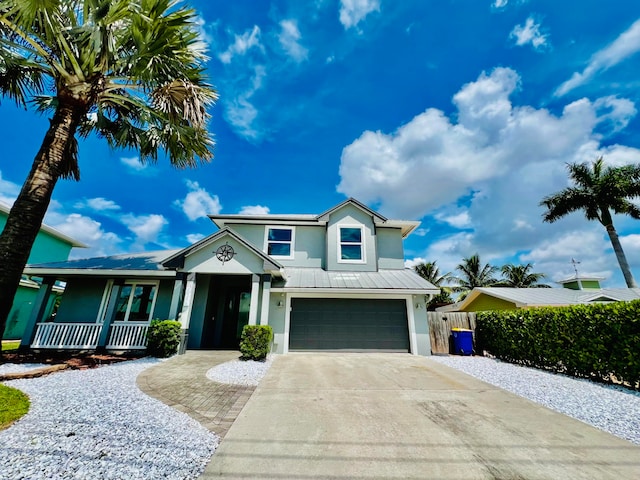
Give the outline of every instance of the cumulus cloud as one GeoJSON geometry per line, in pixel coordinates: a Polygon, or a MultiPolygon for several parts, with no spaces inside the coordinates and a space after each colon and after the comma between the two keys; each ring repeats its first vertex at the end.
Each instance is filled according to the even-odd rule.
{"type": "Polygon", "coordinates": [[[80,214],[74,213],[67,215],[55,212],[51,212],[47,217],[47,222],[56,229],[72,238],[81,242],[87,245],[88,249],[73,249],[70,256],[72,258],[84,258],[96,256],[110,255],[120,252],[122,240],[116,233],[105,231],[101,223],[89,217],[80,214]]]}
{"type": "Polygon", "coordinates": [[[249,87],[242,91],[238,92],[226,103],[225,116],[227,120],[234,128],[239,135],[247,139],[258,140],[265,133],[261,130],[255,127],[255,122],[258,116],[258,110],[251,101],[254,94],[261,88],[263,80],[266,75],[266,69],[263,65],[258,65],[253,68],[253,74],[248,83],[249,87]]]}
{"type": "Polygon", "coordinates": [[[279,23],[281,30],[278,36],[278,39],[282,47],[289,56],[297,62],[300,62],[306,59],[308,55],[308,49],[301,45],[300,41],[302,36],[295,20],[287,19],[288,20],[283,20],[279,23]]]}
{"type": "Polygon", "coordinates": [[[216,214],[220,213],[222,207],[219,200],[218,196],[209,194],[206,190],[200,186],[198,182],[186,180],[186,185],[190,191],[183,200],[177,200],[173,203],[180,207],[185,214],[192,222],[200,218],[205,218],[210,214],[216,214]]]}
{"type": "Polygon", "coordinates": [[[149,163],[142,163],[137,155],[136,157],[121,157],[120,162],[127,167],[127,170],[131,173],[141,175],[153,175],[155,172],[155,168],[151,167],[149,163]]]}
{"type": "Polygon", "coordinates": [[[121,208],[117,203],[111,200],[106,199],[102,197],[97,197],[95,198],[85,199],[76,203],[74,206],[75,208],[82,209],[86,208],[100,212],[111,212],[120,210],[121,208]]]}
{"type": "Polygon", "coordinates": [[[260,28],[255,24],[252,29],[246,31],[239,35],[234,33],[234,42],[222,53],[218,55],[218,57],[222,63],[229,64],[235,56],[241,56],[246,54],[250,49],[255,48],[263,51],[263,47],[260,40],[260,28]]]}
{"type": "Polygon", "coordinates": [[[255,205],[251,206],[243,206],[238,214],[245,215],[264,215],[269,214],[270,210],[269,207],[260,205],[255,205]]]}
{"type": "Polygon", "coordinates": [[[164,227],[168,222],[166,218],[162,215],[158,214],[140,215],[128,214],[121,217],[122,223],[128,227],[130,231],[134,233],[136,237],[136,243],[140,245],[158,241],[158,237],[164,227]]]}
{"type": "Polygon", "coordinates": [[[503,8],[507,6],[508,2],[508,0],[495,0],[492,6],[497,9],[503,8]]]}
{"type": "Polygon", "coordinates": [[[9,206],[12,206],[20,191],[21,186],[13,182],[6,180],[2,178],[2,172],[0,172],[0,202],[4,203],[9,206]]]}
{"type": "Polygon", "coordinates": [[[379,0],[341,0],[340,3],[339,19],[345,29],[348,29],[354,27],[368,15],[375,11],[380,11],[380,4],[379,0]]]}
{"type": "Polygon", "coordinates": [[[574,72],[571,78],[560,85],[557,89],[554,94],[559,97],[564,95],[576,88],[583,85],[600,72],[604,71],[620,63],[640,51],[640,19],[638,19],[624,32],[620,35],[609,45],[595,53],[591,58],[588,64],[582,72],[574,72]]]}
{"type": "MultiPolygon", "coordinates": [[[[545,239],[553,243],[569,231],[595,231],[602,237],[607,234],[576,213],[553,224],[543,224],[540,203],[543,197],[568,186],[566,162],[590,162],[603,155],[607,163],[618,165],[640,162],[640,149],[614,144],[602,146],[603,130],[612,131],[624,128],[637,112],[633,103],[626,99],[607,97],[593,101],[581,99],[568,104],[557,115],[546,109],[513,105],[510,96],[522,86],[518,74],[508,68],[497,68],[462,87],[452,99],[457,110],[448,116],[440,110],[429,108],[391,133],[367,131],[342,150],[338,191],[378,208],[381,213],[391,218],[426,218],[424,222],[443,221],[452,227],[470,230],[438,239],[424,252],[415,252],[418,256],[435,260],[445,269],[451,270],[465,257],[479,251],[485,261],[502,259],[537,249],[545,239]]],[[[602,249],[606,243],[598,242],[585,250],[585,263],[593,263],[591,270],[607,270],[601,258],[611,261],[602,249]]],[[[546,263],[556,270],[545,273],[561,273],[560,264],[567,261],[557,252],[557,264],[546,263]]],[[[608,267],[615,269],[615,260],[608,267]]]]}
{"type": "Polygon", "coordinates": [[[524,25],[516,25],[510,34],[510,38],[516,39],[515,40],[516,45],[521,46],[531,44],[534,49],[540,50],[549,45],[548,40],[548,35],[541,32],[541,24],[536,22],[533,17],[528,17],[524,25]]]}
{"type": "Polygon", "coordinates": [[[190,244],[193,244],[201,240],[206,236],[200,233],[191,233],[193,234],[189,234],[185,237],[190,244]]]}

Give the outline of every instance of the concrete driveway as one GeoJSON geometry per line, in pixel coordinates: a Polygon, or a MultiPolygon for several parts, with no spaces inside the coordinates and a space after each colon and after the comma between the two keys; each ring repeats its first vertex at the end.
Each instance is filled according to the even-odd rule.
{"type": "Polygon", "coordinates": [[[306,479],[503,479],[579,479],[592,480],[640,478],[640,447],[424,358],[403,354],[314,354],[280,355],[227,434],[201,478],[306,479]]]}

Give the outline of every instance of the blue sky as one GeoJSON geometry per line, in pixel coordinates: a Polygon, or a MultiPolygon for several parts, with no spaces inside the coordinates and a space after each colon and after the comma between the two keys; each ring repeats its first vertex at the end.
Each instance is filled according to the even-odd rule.
{"type": "MultiPolygon", "coordinates": [[[[436,260],[443,270],[453,270],[463,257],[479,252],[483,260],[498,265],[508,262],[531,262],[554,281],[573,274],[572,257],[580,262],[580,273],[607,276],[606,286],[624,286],[604,229],[576,213],[551,225],[541,223],[540,198],[567,186],[565,163],[595,160],[600,154],[612,165],[640,162],[640,121],[637,110],[640,99],[640,2],[633,0],[600,1],[494,0],[349,0],[191,1],[198,12],[201,34],[209,49],[208,75],[220,94],[210,126],[217,143],[213,162],[192,170],[176,171],[165,161],[141,166],[135,152],[112,151],[97,138],[80,144],[81,182],[59,181],[45,222],[91,246],[72,255],[82,257],[185,246],[215,231],[207,213],[320,213],[352,195],[388,217],[423,221],[419,230],[405,241],[406,261],[436,260]]],[[[5,99],[0,106],[0,130],[4,152],[0,158],[0,199],[11,204],[25,178],[47,127],[47,119],[17,108],[5,99]]],[[[635,276],[640,277],[640,222],[625,218],[615,220],[635,276]]]]}

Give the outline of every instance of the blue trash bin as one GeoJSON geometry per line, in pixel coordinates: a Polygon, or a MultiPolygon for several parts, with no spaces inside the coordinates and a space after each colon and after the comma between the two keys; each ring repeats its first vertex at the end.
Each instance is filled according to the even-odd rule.
{"type": "Polygon", "coordinates": [[[454,354],[463,355],[473,355],[473,330],[466,329],[460,328],[453,328],[451,331],[453,342],[453,346],[454,354]]]}

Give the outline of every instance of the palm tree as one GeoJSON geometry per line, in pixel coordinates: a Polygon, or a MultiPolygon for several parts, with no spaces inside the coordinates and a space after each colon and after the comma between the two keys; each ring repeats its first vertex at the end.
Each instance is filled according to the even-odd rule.
{"type": "Polygon", "coordinates": [[[22,189],[12,208],[0,239],[0,333],[4,328],[21,274],[59,178],[80,179],[77,135],[85,137],[92,133],[104,138],[111,147],[138,150],[141,162],[156,162],[159,155],[166,155],[177,168],[193,167],[212,158],[213,139],[207,130],[208,109],[217,99],[216,91],[206,82],[203,70],[205,57],[197,34],[195,12],[175,0],[3,0],[0,4],[0,94],[25,107],[32,106],[39,112],[51,114],[50,124],[22,189]]]}
{"type": "Polygon", "coordinates": [[[459,299],[465,298],[468,293],[476,287],[486,287],[499,286],[500,282],[494,275],[499,271],[498,267],[488,264],[482,265],[478,254],[476,253],[470,257],[462,259],[462,263],[455,268],[461,273],[461,276],[452,278],[457,285],[452,289],[457,292],[461,292],[459,299]]]}
{"type": "Polygon", "coordinates": [[[576,185],[546,197],[539,203],[548,209],[543,215],[544,222],[552,223],[568,214],[579,210],[583,211],[587,220],[597,220],[605,227],[611,242],[628,288],[637,288],[612,220],[612,212],[616,214],[626,214],[636,219],[640,219],[640,209],[629,200],[640,196],[640,165],[630,165],[618,167],[604,166],[603,158],[601,157],[590,165],[586,163],[579,164],[575,163],[567,165],[570,179],[576,185]]]}
{"type": "Polygon", "coordinates": [[[501,267],[501,271],[504,278],[501,282],[501,286],[519,288],[550,288],[550,286],[545,284],[539,283],[545,276],[544,274],[531,272],[529,271],[533,268],[532,264],[528,263],[525,265],[520,265],[508,264],[501,267]]]}
{"type": "Polygon", "coordinates": [[[444,274],[440,273],[439,268],[436,264],[436,261],[419,264],[414,266],[414,271],[424,279],[436,286],[440,288],[440,293],[432,297],[427,306],[428,307],[434,304],[442,304],[453,303],[453,299],[451,297],[451,288],[442,284],[449,283],[453,278],[452,274],[448,272],[444,274]]]}

